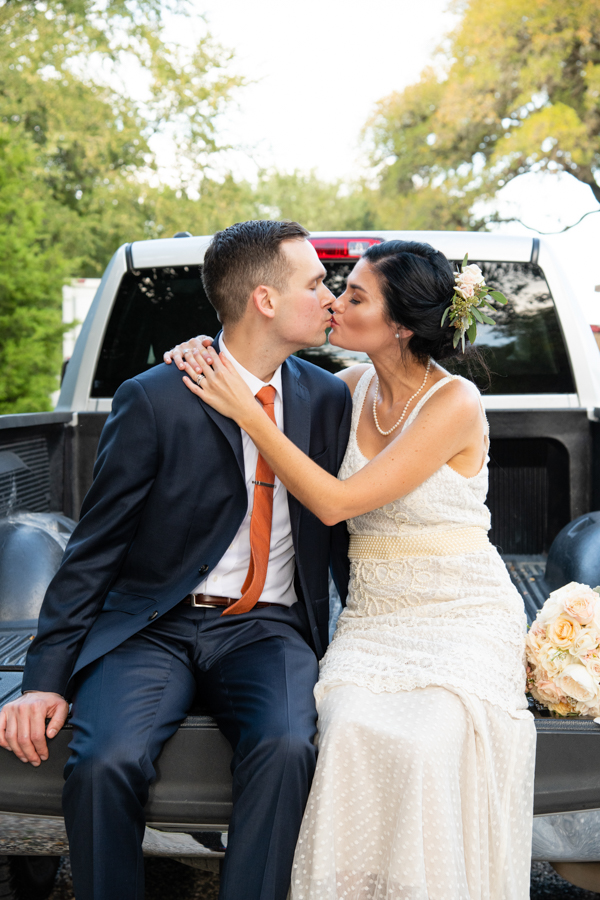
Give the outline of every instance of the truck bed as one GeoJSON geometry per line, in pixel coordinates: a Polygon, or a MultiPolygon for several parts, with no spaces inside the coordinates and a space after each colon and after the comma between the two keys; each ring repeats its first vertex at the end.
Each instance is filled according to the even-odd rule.
{"type": "MultiPolygon", "coordinates": [[[[151,790],[147,811],[148,824],[160,829],[189,832],[226,831],[231,811],[230,747],[211,718],[198,709],[188,716],[164,748],[157,762],[158,777],[151,790]]],[[[600,808],[600,728],[591,719],[554,719],[534,710],[538,738],[535,786],[535,815],[542,815],[600,808]]],[[[24,765],[10,753],[0,750],[0,813],[61,817],[62,769],[67,759],[71,728],[68,723],[51,743],[49,760],[37,769],[24,765]]],[[[34,634],[31,624],[0,627],[0,705],[18,694],[27,647],[34,634]]],[[[530,623],[548,595],[544,579],[545,557],[505,557],[510,576],[523,598],[530,623]]]]}

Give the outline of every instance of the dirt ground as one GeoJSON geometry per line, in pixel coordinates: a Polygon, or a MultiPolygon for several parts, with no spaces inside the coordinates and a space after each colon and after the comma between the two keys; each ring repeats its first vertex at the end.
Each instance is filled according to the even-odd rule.
{"type": "MultiPolygon", "coordinates": [[[[218,875],[193,869],[168,859],[150,858],[146,860],[146,900],[217,900],[219,885],[218,875]]],[[[533,863],[532,870],[530,900],[598,900],[600,894],[587,891],[574,887],[559,877],[547,863],[533,863]]],[[[49,900],[74,900],[69,861],[66,856],[62,862],[55,888],[49,900]]]]}

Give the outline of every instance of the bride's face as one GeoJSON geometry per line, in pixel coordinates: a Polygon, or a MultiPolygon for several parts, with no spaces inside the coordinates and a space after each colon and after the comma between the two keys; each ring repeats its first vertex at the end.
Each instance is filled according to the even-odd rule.
{"type": "MultiPolygon", "coordinates": [[[[330,344],[349,350],[366,352],[370,356],[392,348],[398,348],[398,340],[395,336],[400,330],[386,318],[384,301],[376,274],[367,260],[360,259],[348,277],[346,290],[335,301],[331,306],[333,313],[331,320],[332,329],[329,335],[330,344]]],[[[411,332],[400,328],[401,337],[410,336],[411,332]]]]}

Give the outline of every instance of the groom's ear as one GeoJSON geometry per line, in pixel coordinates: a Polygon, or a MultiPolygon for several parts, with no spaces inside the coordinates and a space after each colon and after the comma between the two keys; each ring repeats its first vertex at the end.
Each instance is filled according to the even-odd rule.
{"type": "Polygon", "coordinates": [[[275,314],[274,289],[265,285],[259,285],[252,293],[250,302],[253,304],[258,313],[272,319],[275,314]]]}

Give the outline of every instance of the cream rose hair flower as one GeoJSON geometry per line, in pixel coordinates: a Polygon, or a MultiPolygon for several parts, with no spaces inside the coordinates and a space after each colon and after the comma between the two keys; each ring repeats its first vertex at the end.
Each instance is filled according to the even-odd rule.
{"type": "Polygon", "coordinates": [[[492,300],[505,305],[508,299],[499,291],[490,289],[486,286],[484,275],[477,264],[468,264],[468,254],[466,254],[461,267],[461,271],[455,275],[455,287],[453,296],[449,305],[444,312],[441,322],[442,327],[448,316],[450,325],[456,329],[453,341],[454,348],[461,342],[463,353],[465,349],[465,335],[471,344],[475,342],[477,331],[477,323],[495,325],[494,320],[485,314],[482,310],[485,305],[493,310],[492,300]]]}
{"type": "Polygon", "coordinates": [[[481,270],[477,264],[470,264],[468,265],[463,265],[461,273],[456,276],[456,282],[459,288],[469,285],[480,287],[485,284],[485,279],[481,270]]]}

